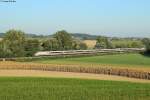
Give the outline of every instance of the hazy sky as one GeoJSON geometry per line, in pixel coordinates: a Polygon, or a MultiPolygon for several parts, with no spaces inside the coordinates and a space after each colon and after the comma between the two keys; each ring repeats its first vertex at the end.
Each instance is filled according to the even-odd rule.
{"type": "Polygon", "coordinates": [[[16,3],[12,3],[0,2],[0,32],[4,32],[9,29],[13,28],[22,30],[28,33],[43,34],[51,34],[59,30],[65,29],[69,32],[78,33],[85,33],[101,35],[114,36],[135,36],[150,37],[150,0],[16,0],[17,2],[16,3]]]}

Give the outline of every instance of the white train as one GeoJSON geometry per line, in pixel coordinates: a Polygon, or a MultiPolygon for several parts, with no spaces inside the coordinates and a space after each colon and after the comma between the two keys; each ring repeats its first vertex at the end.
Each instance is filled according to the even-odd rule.
{"type": "Polygon", "coordinates": [[[103,49],[89,50],[75,50],[61,51],[40,51],[36,53],[35,52],[35,56],[52,56],[67,55],[76,55],[89,54],[93,54],[104,53],[119,52],[119,53],[123,52],[121,53],[126,52],[140,52],[145,51],[145,48],[118,48],[116,49],[103,49]]]}

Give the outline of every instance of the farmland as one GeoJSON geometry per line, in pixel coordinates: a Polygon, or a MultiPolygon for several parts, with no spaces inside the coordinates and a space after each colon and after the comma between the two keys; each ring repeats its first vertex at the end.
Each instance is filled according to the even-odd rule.
{"type": "Polygon", "coordinates": [[[34,60],[28,61],[23,62],[9,61],[0,62],[0,99],[3,100],[150,100],[150,81],[147,79],[150,79],[149,75],[150,69],[150,58],[141,54],[128,54],[122,54],[108,55],[80,57],[56,58],[42,58],[34,60]],[[108,75],[102,75],[106,73],[108,75]]]}
{"type": "MultiPolygon", "coordinates": [[[[120,40],[111,40],[111,42],[114,47],[123,48],[128,48],[126,47],[131,48],[135,42],[138,46],[139,47],[144,47],[141,41],[139,40],[123,39],[118,39],[120,40]]],[[[84,40],[83,43],[85,43],[88,47],[89,49],[93,49],[94,48],[96,44],[96,40],[84,40]]]]}
{"type": "Polygon", "coordinates": [[[75,79],[55,78],[22,78],[16,78],[10,77],[12,78],[6,77],[1,77],[0,80],[0,96],[1,100],[149,100],[150,98],[150,84],[133,83],[127,82],[120,82],[108,81],[88,80],[75,79]]]}
{"type": "Polygon", "coordinates": [[[120,39],[112,43],[105,37],[99,37],[97,41],[95,40],[90,40],[78,41],[75,39],[65,31],[59,31],[55,33],[52,38],[45,40],[46,39],[40,40],[38,37],[37,40],[31,39],[24,37],[24,33],[20,31],[15,30],[11,30],[7,32],[5,39],[2,40],[0,47],[0,55],[1,59],[0,66],[0,100],[123,100],[150,100],[150,60],[149,56],[143,55],[138,52],[144,53],[146,49],[138,45],[141,40],[133,41],[121,41],[120,39]],[[39,52],[45,52],[49,55],[35,55],[39,52]],[[105,50],[102,52],[96,52],[99,50],[105,50]],[[109,52],[105,52],[107,48],[109,52]],[[18,37],[18,33],[21,35],[18,37]],[[80,55],[80,53],[83,54],[85,55],[80,55]],[[63,54],[58,54],[61,52],[63,54]],[[136,50],[139,49],[140,51],[136,50]]]}
{"type": "Polygon", "coordinates": [[[83,64],[81,65],[88,64],[93,64],[97,65],[100,64],[109,65],[121,67],[121,66],[132,67],[150,67],[150,58],[146,56],[139,54],[119,54],[115,55],[109,55],[99,56],[85,57],[81,57],[69,58],[65,58],[49,59],[41,59],[33,62],[35,62],[49,64],[83,64]]]}
{"type": "Polygon", "coordinates": [[[150,73],[149,75],[150,69],[150,60],[148,56],[146,56],[139,54],[117,54],[113,55],[109,55],[97,56],[81,57],[77,57],[61,58],[43,58],[32,60],[29,61],[31,62],[1,62],[0,65],[0,69],[13,69],[32,70],[50,71],[67,72],[81,73],[98,74],[112,75],[128,77],[132,78],[145,79],[150,79],[150,73]]]}
{"type": "Polygon", "coordinates": [[[85,43],[88,47],[89,49],[93,49],[94,48],[96,44],[96,40],[84,40],[83,43],[85,43]]]}
{"type": "Polygon", "coordinates": [[[0,18],[0,100],[150,100],[150,27],[150,13],[150,0],[69,0],[51,0],[39,1],[33,0],[29,1],[25,0],[0,0],[0,10],[1,14],[0,18]]]}

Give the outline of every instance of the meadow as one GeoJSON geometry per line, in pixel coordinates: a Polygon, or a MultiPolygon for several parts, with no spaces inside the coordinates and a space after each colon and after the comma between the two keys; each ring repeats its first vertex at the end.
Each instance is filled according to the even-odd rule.
{"type": "Polygon", "coordinates": [[[150,84],[123,82],[107,81],[93,80],[75,79],[55,78],[28,78],[24,77],[19,78],[15,77],[1,77],[0,80],[0,99],[3,100],[149,100],[150,98],[150,84]]]}
{"type": "Polygon", "coordinates": [[[143,54],[123,54],[111,55],[95,56],[87,57],[83,57],[63,58],[47,59],[42,59],[34,61],[33,62],[43,63],[48,64],[78,64],[82,65],[87,64],[85,65],[92,64],[96,64],[94,65],[101,64],[116,66],[121,67],[121,66],[126,67],[150,67],[150,57],[142,55],[143,54]]]}

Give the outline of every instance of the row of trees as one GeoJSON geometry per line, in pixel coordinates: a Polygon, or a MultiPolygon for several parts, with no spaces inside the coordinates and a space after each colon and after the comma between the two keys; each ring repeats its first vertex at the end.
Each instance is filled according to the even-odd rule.
{"type": "Polygon", "coordinates": [[[21,31],[15,30],[10,30],[5,34],[4,38],[0,42],[0,58],[7,57],[16,57],[33,56],[37,51],[41,50],[45,51],[58,50],[69,50],[76,49],[74,50],[81,49],[87,49],[87,48],[86,44],[83,43],[74,39],[68,32],[64,31],[59,31],[55,34],[54,34],[53,38],[51,38],[47,40],[43,41],[39,41],[38,39],[30,39],[25,37],[25,33],[21,31]]]}
{"type": "Polygon", "coordinates": [[[34,39],[26,39],[25,34],[24,32],[16,30],[10,30],[7,32],[6,33],[2,41],[0,41],[0,55],[1,59],[3,57],[20,57],[27,56],[31,56],[37,51],[41,48],[39,48],[40,46],[40,42],[38,40],[34,39]]]}
{"type": "Polygon", "coordinates": [[[63,30],[64,31],[59,31],[55,33],[57,34],[54,34],[53,38],[52,38],[48,40],[43,42],[42,46],[45,51],[49,51],[50,49],[50,51],[59,50],[80,50],[87,49],[87,45],[79,40],[77,40],[73,38],[72,37],[69,33],[63,30]]]}
{"type": "Polygon", "coordinates": [[[97,36],[97,41],[95,47],[96,48],[100,49],[98,48],[104,48],[105,50],[105,48],[109,49],[116,48],[143,48],[144,46],[144,44],[140,41],[142,40],[135,41],[137,40],[131,40],[133,41],[129,40],[131,41],[125,39],[123,40],[119,39],[121,40],[115,40],[117,41],[112,40],[109,38],[101,36],[99,36],[98,38],[97,36]]]}
{"type": "MultiPolygon", "coordinates": [[[[65,50],[83,50],[87,49],[87,45],[81,41],[73,38],[69,33],[63,30],[61,31],[56,32],[53,36],[53,37],[43,41],[40,41],[40,39],[32,39],[26,38],[25,33],[21,31],[15,30],[8,30],[10,31],[6,32],[4,37],[0,42],[0,58],[7,57],[17,57],[32,56],[38,51],[42,50],[43,51],[48,51],[65,50]]],[[[108,49],[115,48],[109,39],[106,37],[99,36],[97,39],[97,42],[95,46],[95,49],[103,49],[107,48],[108,49]]],[[[143,39],[143,43],[147,49],[148,52],[150,52],[150,39],[143,39]]],[[[134,47],[138,46],[138,44],[134,43],[133,46],[134,47]]]]}

